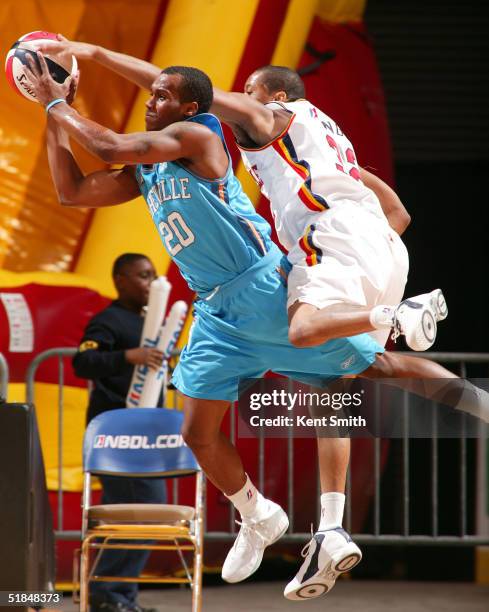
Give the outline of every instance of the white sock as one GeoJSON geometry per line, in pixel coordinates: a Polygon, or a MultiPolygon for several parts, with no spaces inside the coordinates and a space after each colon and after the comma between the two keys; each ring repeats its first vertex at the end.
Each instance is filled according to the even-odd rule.
{"type": "Polygon", "coordinates": [[[463,382],[464,386],[460,399],[454,407],[459,410],[467,413],[482,420],[486,423],[489,423],[489,394],[484,390],[474,385],[465,379],[463,382]]]}
{"type": "Polygon", "coordinates": [[[233,504],[243,518],[250,518],[259,519],[260,515],[264,513],[268,507],[266,500],[256,488],[247,475],[246,476],[246,481],[243,487],[234,494],[226,496],[233,504]]]}
{"type": "Polygon", "coordinates": [[[393,319],[395,308],[390,306],[382,305],[378,305],[373,307],[370,313],[369,317],[371,325],[376,329],[391,328],[393,323],[393,319]]]}
{"type": "Polygon", "coordinates": [[[328,492],[321,495],[321,518],[318,531],[321,531],[337,527],[341,527],[343,519],[345,500],[345,496],[343,493],[335,492],[328,492]]]}

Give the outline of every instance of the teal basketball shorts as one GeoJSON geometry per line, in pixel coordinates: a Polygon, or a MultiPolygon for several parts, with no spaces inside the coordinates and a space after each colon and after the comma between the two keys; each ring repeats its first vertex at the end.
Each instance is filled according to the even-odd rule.
{"type": "Polygon", "coordinates": [[[318,346],[307,348],[296,348],[288,341],[287,290],[285,278],[290,266],[285,256],[275,247],[260,260],[246,271],[195,303],[194,320],[187,344],[183,350],[172,380],[176,388],[184,394],[195,398],[236,401],[238,397],[239,380],[262,377],[268,370],[304,383],[322,387],[342,376],[359,374],[370,366],[384,349],[367,334],[332,340],[318,346]]]}

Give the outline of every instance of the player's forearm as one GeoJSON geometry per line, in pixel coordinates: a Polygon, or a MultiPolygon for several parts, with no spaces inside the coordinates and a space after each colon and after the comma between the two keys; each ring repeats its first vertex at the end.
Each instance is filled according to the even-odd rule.
{"type": "Polygon", "coordinates": [[[391,195],[381,194],[379,198],[382,208],[390,226],[400,237],[410,224],[411,218],[409,214],[402,204],[398,197],[395,194],[395,206],[391,205],[393,199],[391,195]]]}
{"type": "Polygon", "coordinates": [[[400,236],[402,235],[409,225],[411,221],[410,215],[406,211],[402,212],[397,210],[398,211],[392,211],[386,214],[387,219],[390,227],[400,236]]]}
{"type": "Polygon", "coordinates": [[[387,184],[377,177],[363,168],[360,168],[360,176],[363,183],[374,192],[379,200],[383,211],[391,227],[400,235],[402,235],[411,222],[411,218],[409,214],[394,190],[390,188],[387,184]]]}
{"type": "Polygon", "coordinates": [[[96,45],[90,45],[91,49],[91,58],[98,63],[122,76],[142,88],[149,90],[152,84],[161,72],[160,68],[146,61],[124,54],[112,51],[96,45]]]}
{"type": "Polygon", "coordinates": [[[48,158],[51,173],[59,201],[64,206],[90,208],[97,208],[121,204],[130,200],[139,195],[139,190],[136,182],[131,172],[127,172],[124,168],[116,170],[101,170],[85,175],[78,165],[71,149],[68,135],[53,117],[49,117],[48,122],[47,138],[48,158]]]}
{"type": "Polygon", "coordinates": [[[74,205],[79,185],[84,176],[77,163],[71,150],[68,136],[52,117],[49,117],[47,127],[47,147],[48,161],[50,168],[51,174],[58,197],[61,204],[67,206],[74,205]]]}
{"type": "Polygon", "coordinates": [[[248,96],[237,92],[229,92],[213,87],[213,100],[210,111],[218,117],[223,122],[233,125],[238,125],[245,129],[251,127],[254,119],[259,118],[261,114],[268,112],[263,104],[257,102],[248,96]]]}
{"type": "Polygon", "coordinates": [[[229,113],[230,95],[229,93],[215,87],[213,87],[213,101],[211,106],[210,111],[217,116],[220,120],[225,121],[228,117],[229,113]]]}
{"type": "Polygon", "coordinates": [[[57,123],[67,134],[73,138],[83,147],[95,156],[108,163],[112,162],[111,156],[116,140],[117,135],[111,130],[102,126],[95,122],[84,117],[66,103],[60,103],[53,107],[49,112],[49,118],[57,123]]]}

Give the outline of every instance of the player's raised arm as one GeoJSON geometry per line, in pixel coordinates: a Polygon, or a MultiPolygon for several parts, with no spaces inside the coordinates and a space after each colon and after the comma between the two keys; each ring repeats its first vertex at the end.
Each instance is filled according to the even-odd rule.
{"type": "Polygon", "coordinates": [[[47,143],[48,159],[52,177],[59,200],[63,206],[95,208],[120,204],[131,200],[140,194],[132,166],[116,170],[103,170],[92,173],[85,176],[78,165],[71,150],[68,136],[53,118],[48,118],[47,143]]]}
{"type": "Polygon", "coordinates": [[[80,60],[89,60],[94,61],[115,72],[142,88],[149,90],[152,84],[161,72],[160,68],[144,60],[110,50],[95,44],[73,41],[69,40],[58,33],[58,41],[46,40],[39,45],[39,49],[42,53],[59,52],[74,55],[80,60]]]}
{"type": "Polygon", "coordinates": [[[391,227],[401,236],[410,224],[411,217],[397,195],[388,185],[375,175],[360,167],[360,177],[363,183],[375,193],[379,200],[383,211],[391,227]]]}
{"type": "Polygon", "coordinates": [[[238,138],[240,130],[258,146],[263,146],[273,139],[283,126],[283,122],[280,117],[270,109],[248,95],[235,92],[226,92],[214,87],[214,96],[211,111],[222,121],[230,125],[238,138]]]}
{"type": "MultiPolygon", "coordinates": [[[[235,136],[239,138],[240,132],[252,139],[255,144],[264,145],[274,138],[283,127],[282,121],[272,111],[254,99],[244,94],[233,92],[226,92],[214,87],[214,99],[211,110],[222,121],[230,125],[235,132],[235,136]]],[[[124,54],[112,51],[101,46],[83,42],[71,41],[58,34],[58,41],[47,40],[39,45],[39,50],[44,53],[54,52],[74,55],[81,60],[92,60],[117,73],[142,88],[150,90],[152,84],[161,72],[161,68],[146,61],[124,54]]]]}
{"type": "Polygon", "coordinates": [[[273,125],[273,112],[262,104],[245,94],[234,92],[227,92],[214,87],[213,91],[214,95],[211,111],[226,123],[239,125],[245,129],[266,129],[273,125]]]}
{"type": "MultiPolygon", "coordinates": [[[[176,110],[172,105],[172,91],[158,85],[152,87],[152,94],[147,106],[146,124],[149,131],[127,134],[119,134],[81,115],[66,102],[68,87],[66,83],[60,85],[50,77],[44,57],[38,53],[40,67],[36,66],[32,58],[28,58],[30,84],[39,102],[44,105],[51,118],[69,135],[75,139],[87,150],[107,163],[147,164],[184,158],[191,159],[197,155],[208,131],[201,126],[176,123],[161,130],[158,112],[162,104],[167,106],[163,111],[167,118],[176,110]]],[[[190,117],[195,113],[198,104],[190,102],[186,105],[190,117]]]]}
{"type": "MultiPolygon", "coordinates": [[[[79,167],[72,152],[68,135],[52,117],[48,117],[47,128],[47,146],[48,160],[52,177],[59,200],[63,206],[82,207],[99,207],[120,204],[131,200],[139,194],[139,190],[132,167],[115,170],[104,170],[92,173],[86,176],[79,167]]],[[[71,104],[75,96],[78,80],[78,74],[70,83],[66,102],[71,104]]]]}
{"type": "Polygon", "coordinates": [[[198,144],[195,132],[199,130],[199,126],[170,126],[161,131],[149,132],[139,132],[127,134],[119,134],[95,122],[84,117],[65,103],[60,103],[50,111],[50,115],[65,131],[88,151],[106,163],[135,165],[140,163],[148,164],[174,160],[193,156],[196,152],[198,144]]]}

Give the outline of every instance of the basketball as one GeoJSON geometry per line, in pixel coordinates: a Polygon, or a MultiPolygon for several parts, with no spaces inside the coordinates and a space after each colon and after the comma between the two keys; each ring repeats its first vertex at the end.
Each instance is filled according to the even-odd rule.
{"type": "MultiPolygon", "coordinates": [[[[31,91],[25,71],[28,66],[27,62],[27,58],[30,54],[38,65],[39,63],[36,54],[39,43],[47,39],[52,40],[57,40],[56,34],[45,31],[34,31],[21,36],[12,46],[7,54],[5,67],[7,79],[11,87],[20,95],[31,101],[37,101],[33,92],[31,91]]],[[[65,57],[60,54],[59,56],[45,55],[46,62],[50,73],[53,79],[59,83],[63,83],[70,75],[73,76],[77,73],[77,62],[74,56],[65,57]]]]}

